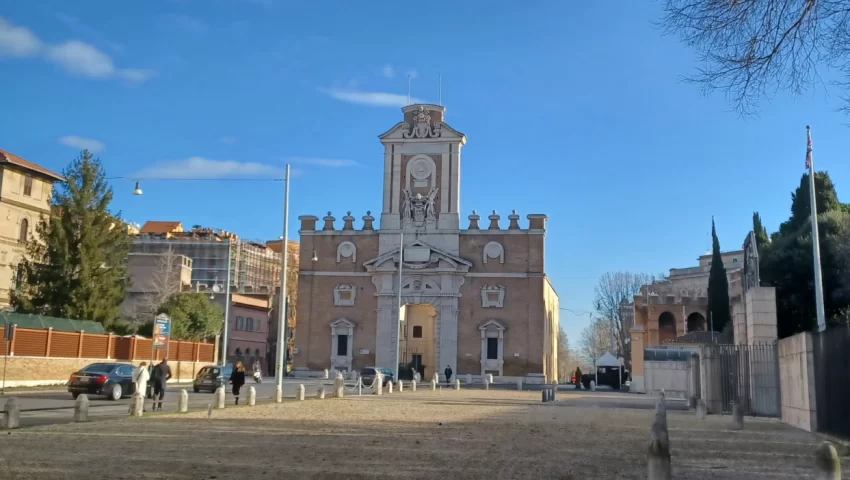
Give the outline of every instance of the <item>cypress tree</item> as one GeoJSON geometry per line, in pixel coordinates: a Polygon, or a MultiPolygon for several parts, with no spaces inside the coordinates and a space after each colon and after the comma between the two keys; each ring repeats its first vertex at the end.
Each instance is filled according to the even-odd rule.
{"type": "Polygon", "coordinates": [[[55,185],[51,202],[51,214],[42,216],[36,227],[36,235],[28,242],[25,254],[17,266],[17,286],[11,296],[12,306],[19,312],[101,322],[108,329],[118,317],[120,308],[128,283],[128,269],[126,263],[129,246],[125,225],[119,215],[113,215],[108,208],[113,196],[100,160],[94,158],[86,149],[63,171],[66,181],[55,185]]]}
{"type": "Polygon", "coordinates": [[[707,320],[711,329],[715,331],[721,332],[727,324],[731,323],[730,303],[728,289],[728,281],[722,257],[718,238],[716,232],[714,220],[712,217],[712,262],[710,268],[708,284],[708,316],[707,320]]]}

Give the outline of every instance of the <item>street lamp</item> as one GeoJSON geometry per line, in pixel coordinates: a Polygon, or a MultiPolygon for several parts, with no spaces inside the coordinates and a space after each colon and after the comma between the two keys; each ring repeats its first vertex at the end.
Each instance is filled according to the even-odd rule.
{"type": "Polygon", "coordinates": [[[140,187],[140,182],[138,181],[136,181],[134,190],[133,191],[133,195],[137,195],[138,196],[143,194],[143,192],[141,188],[140,187]]]}

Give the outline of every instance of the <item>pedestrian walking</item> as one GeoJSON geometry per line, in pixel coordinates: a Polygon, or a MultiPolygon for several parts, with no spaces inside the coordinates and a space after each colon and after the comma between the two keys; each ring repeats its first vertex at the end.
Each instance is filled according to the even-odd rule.
{"type": "Polygon", "coordinates": [[[171,379],[172,375],[170,367],[167,362],[167,359],[163,359],[159,364],[154,367],[153,372],[153,411],[162,410],[162,403],[164,398],[167,381],[171,379]]]}
{"type": "Polygon", "coordinates": [[[576,370],[575,373],[575,381],[576,389],[581,389],[582,379],[582,373],[579,366],[576,370]]]}
{"type": "Polygon", "coordinates": [[[446,378],[446,382],[451,385],[451,378],[453,374],[453,372],[450,366],[448,364],[444,372],[446,378]]]}
{"type": "Polygon", "coordinates": [[[232,386],[232,393],[235,398],[235,404],[238,405],[239,401],[240,389],[245,383],[245,369],[241,361],[237,361],[233,370],[230,378],[230,382],[232,386]]]}
{"type": "Polygon", "coordinates": [[[140,392],[143,399],[143,411],[146,400],[147,390],[147,385],[150,378],[150,374],[148,370],[147,362],[142,362],[135,370],[133,374],[132,379],[135,385],[135,392],[140,392]]]}

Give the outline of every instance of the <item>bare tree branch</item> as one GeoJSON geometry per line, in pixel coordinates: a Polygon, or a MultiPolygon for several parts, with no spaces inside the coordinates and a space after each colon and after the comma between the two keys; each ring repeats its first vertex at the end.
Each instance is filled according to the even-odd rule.
{"type": "Polygon", "coordinates": [[[591,366],[594,364],[594,360],[609,350],[612,329],[612,323],[607,319],[599,318],[593,320],[582,332],[579,342],[579,358],[583,361],[585,365],[591,366]]]}
{"type": "MultiPolygon", "coordinates": [[[[615,347],[616,351],[612,353],[629,358],[626,340],[629,334],[625,319],[621,311],[621,306],[632,302],[634,297],[640,290],[641,286],[652,283],[655,279],[654,275],[626,272],[607,272],[600,278],[595,289],[594,307],[601,316],[609,322],[608,331],[614,334],[616,341],[615,347]]],[[[611,340],[605,339],[606,351],[611,340]]]]}
{"type": "MultiPolygon", "coordinates": [[[[677,35],[687,46],[695,50],[701,63],[697,73],[686,78],[690,82],[702,85],[707,92],[721,89],[740,114],[752,114],[761,98],[770,99],[777,91],[788,91],[794,94],[800,94],[822,82],[817,67],[836,69],[850,75],[850,30],[847,23],[850,18],[850,0],[664,0],[664,13],[659,23],[665,33],[677,35]]],[[[850,86],[848,82],[841,84],[844,89],[850,86]]]]}

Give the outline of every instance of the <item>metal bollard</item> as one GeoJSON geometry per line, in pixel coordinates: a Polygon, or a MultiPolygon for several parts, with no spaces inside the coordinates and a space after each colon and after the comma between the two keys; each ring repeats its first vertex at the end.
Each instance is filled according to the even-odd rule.
{"type": "Polygon", "coordinates": [[[6,401],[3,417],[3,429],[17,429],[20,425],[20,406],[17,398],[13,397],[6,401]]]}
{"type": "Polygon", "coordinates": [[[89,400],[87,395],[81,394],[77,399],[75,403],[74,414],[74,422],[87,422],[89,407],[89,400]]]}
{"type": "Polygon", "coordinates": [[[302,383],[298,385],[297,394],[297,400],[301,401],[305,400],[305,387],[302,383]]]}
{"type": "Polygon", "coordinates": [[[278,403],[282,403],[283,399],[282,390],[282,386],[276,386],[275,389],[275,402],[278,403]]]}
{"type": "Polygon", "coordinates": [[[326,386],[320,386],[317,392],[317,395],[319,399],[325,399],[326,394],[325,387],[326,386]]]}
{"type": "Polygon", "coordinates": [[[388,390],[387,391],[388,394],[392,394],[393,392],[393,382],[391,381],[387,383],[388,390]]]}
{"type": "Polygon", "coordinates": [[[247,398],[247,402],[248,406],[255,406],[256,404],[256,390],[254,386],[252,385],[253,386],[249,386],[247,398]]]}
{"type": "Polygon", "coordinates": [[[374,389],[374,394],[379,396],[383,394],[383,378],[381,377],[377,377],[374,381],[375,388],[374,389]]]}
{"type": "Polygon", "coordinates": [[[489,390],[490,381],[488,376],[484,376],[484,378],[483,378],[485,390],[489,390]]]}
{"type": "Polygon", "coordinates": [[[841,480],[841,462],[837,452],[832,443],[824,440],[817,448],[815,452],[815,474],[814,478],[817,480],[841,480]]]}
{"type": "Polygon", "coordinates": [[[188,412],[188,399],[189,401],[188,393],[186,389],[181,389],[180,394],[178,401],[178,413],[184,413],[188,412]]]}
{"type": "Polygon", "coordinates": [[[412,380],[411,383],[410,382],[412,392],[416,392],[417,388],[417,384],[416,380],[412,380]]]}
{"type": "Polygon", "coordinates": [[[461,383],[459,379],[456,379],[455,384],[455,390],[460,390],[461,388],[461,383]]]}
{"type": "Polygon", "coordinates": [[[732,405],[732,414],[733,430],[741,430],[744,428],[743,409],[737,402],[732,405]]]}
{"type": "Polygon", "coordinates": [[[548,400],[548,393],[546,388],[544,388],[541,390],[542,398],[541,402],[546,403],[548,400]]]}
{"type": "Polygon", "coordinates": [[[341,399],[344,395],[344,380],[342,375],[338,375],[334,380],[334,396],[341,399]]]}
{"type": "Polygon", "coordinates": [[[403,382],[400,380],[398,380],[397,385],[397,390],[399,393],[403,392],[403,382]]]}
{"type": "Polygon", "coordinates": [[[216,399],[215,408],[218,409],[225,409],[225,392],[224,387],[218,387],[215,392],[215,401],[216,399]]]}

